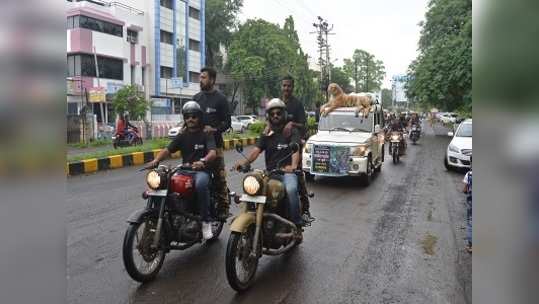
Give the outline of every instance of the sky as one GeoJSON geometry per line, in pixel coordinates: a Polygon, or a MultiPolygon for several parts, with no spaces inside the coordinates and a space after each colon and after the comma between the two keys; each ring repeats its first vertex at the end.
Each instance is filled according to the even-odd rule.
{"type": "Polygon", "coordinates": [[[382,87],[391,88],[390,78],[394,75],[406,73],[408,66],[417,56],[417,47],[420,35],[419,22],[423,20],[427,8],[428,0],[334,0],[330,1],[312,0],[244,0],[242,11],[239,17],[241,23],[248,19],[259,18],[282,26],[289,15],[293,16],[302,49],[311,57],[314,63],[319,57],[316,38],[316,34],[309,34],[316,31],[313,25],[317,20],[317,16],[324,18],[333,28],[334,35],[329,35],[330,53],[331,61],[337,66],[342,66],[344,58],[351,58],[355,49],[362,49],[368,51],[384,63],[386,74],[382,87]]]}

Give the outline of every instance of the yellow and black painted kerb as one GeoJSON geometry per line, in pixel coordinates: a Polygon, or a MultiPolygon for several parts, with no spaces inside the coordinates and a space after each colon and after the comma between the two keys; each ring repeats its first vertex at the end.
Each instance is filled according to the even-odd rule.
{"type": "MultiPolygon", "coordinates": [[[[68,175],[77,175],[99,171],[137,165],[141,165],[154,159],[157,154],[159,153],[160,149],[155,149],[155,150],[144,152],[134,152],[129,154],[108,156],[103,158],[99,158],[89,159],[68,163],[68,175]]],[[[227,150],[234,149],[236,143],[241,143],[245,146],[254,144],[257,138],[253,138],[224,140],[224,149],[227,150]]],[[[179,152],[172,154],[171,158],[177,158],[181,157],[180,153],[179,152]]]]}

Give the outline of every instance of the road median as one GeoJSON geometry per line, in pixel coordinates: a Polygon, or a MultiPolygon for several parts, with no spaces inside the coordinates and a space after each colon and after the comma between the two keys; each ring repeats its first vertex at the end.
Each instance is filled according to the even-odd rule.
{"type": "MultiPolygon", "coordinates": [[[[148,151],[130,152],[129,153],[112,155],[96,158],[91,158],[67,162],[66,170],[67,175],[71,176],[90,173],[112,169],[144,164],[154,159],[161,149],[152,149],[148,151]]],[[[236,144],[240,143],[244,146],[253,145],[258,137],[251,137],[247,138],[224,139],[224,150],[233,150],[236,144]]],[[[181,154],[177,152],[170,157],[174,158],[180,158],[181,154]]]]}

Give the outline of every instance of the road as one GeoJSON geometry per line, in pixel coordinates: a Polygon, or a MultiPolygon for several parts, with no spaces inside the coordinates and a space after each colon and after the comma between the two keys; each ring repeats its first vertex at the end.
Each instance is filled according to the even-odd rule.
{"type": "MultiPolygon", "coordinates": [[[[369,187],[361,187],[356,179],[340,179],[324,178],[309,184],[309,189],[317,195],[312,201],[312,214],[318,219],[305,231],[303,244],[294,251],[283,256],[271,257],[265,256],[261,259],[254,286],[244,294],[236,294],[227,283],[224,267],[224,257],[228,235],[226,226],[219,240],[211,245],[197,245],[187,250],[170,252],[155,282],[142,285],[130,279],[123,266],[121,255],[123,235],[127,226],[125,220],[131,212],[145,205],[140,196],[145,187],[144,174],[131,167],[68,178],[67,184],[68,202],[67,247],[68,303],[75,303],[285,303],[471,303],[471,256],[464,252],[465,220],[464,196],[460,193],[462,173],[446,172],[441,161],[450,138],[434,135],[433,130],[425,126],[425,134],[416,146],[409,145],[408,153],[397,166],[386,160],[381,171],[369,187]]],[[[235,191],[240,190],[241,174],[229,173],[229,187],[235,191]]],[[[240,157],[236,152],[228,151],[225,156],[229,165],[240,157]]],[[[261,158],[254,166],[262,167],[261,158]]],[[[232,213],[237,213],[237,207],[233,205],[232,213]]]]}

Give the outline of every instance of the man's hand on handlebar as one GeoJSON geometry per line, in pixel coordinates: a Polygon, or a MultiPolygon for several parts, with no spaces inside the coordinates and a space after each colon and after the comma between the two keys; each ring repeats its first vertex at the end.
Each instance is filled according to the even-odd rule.
{"type": "Polygon", "coordinates": [[[241,171],[242,167],[245,167],[247,165],[247,161],[245,160],[240,160],[238,161],[234,164],[233,169],[235,171],[241,171]]]}
{"type": "Polygon", "coordinates": [[[157,167],[158,167],[159,163],[159,161],[153,160],[149,162],[145,165],[144,169],[153,169],[157,167]]]}
{"type": "Polygon", "coordinates": [[[194,162],[193,162],[191,166],[193,170],[198,171],[204,169],[205,166],[203,162],[201,161],[196,161],[194,162]]]}

